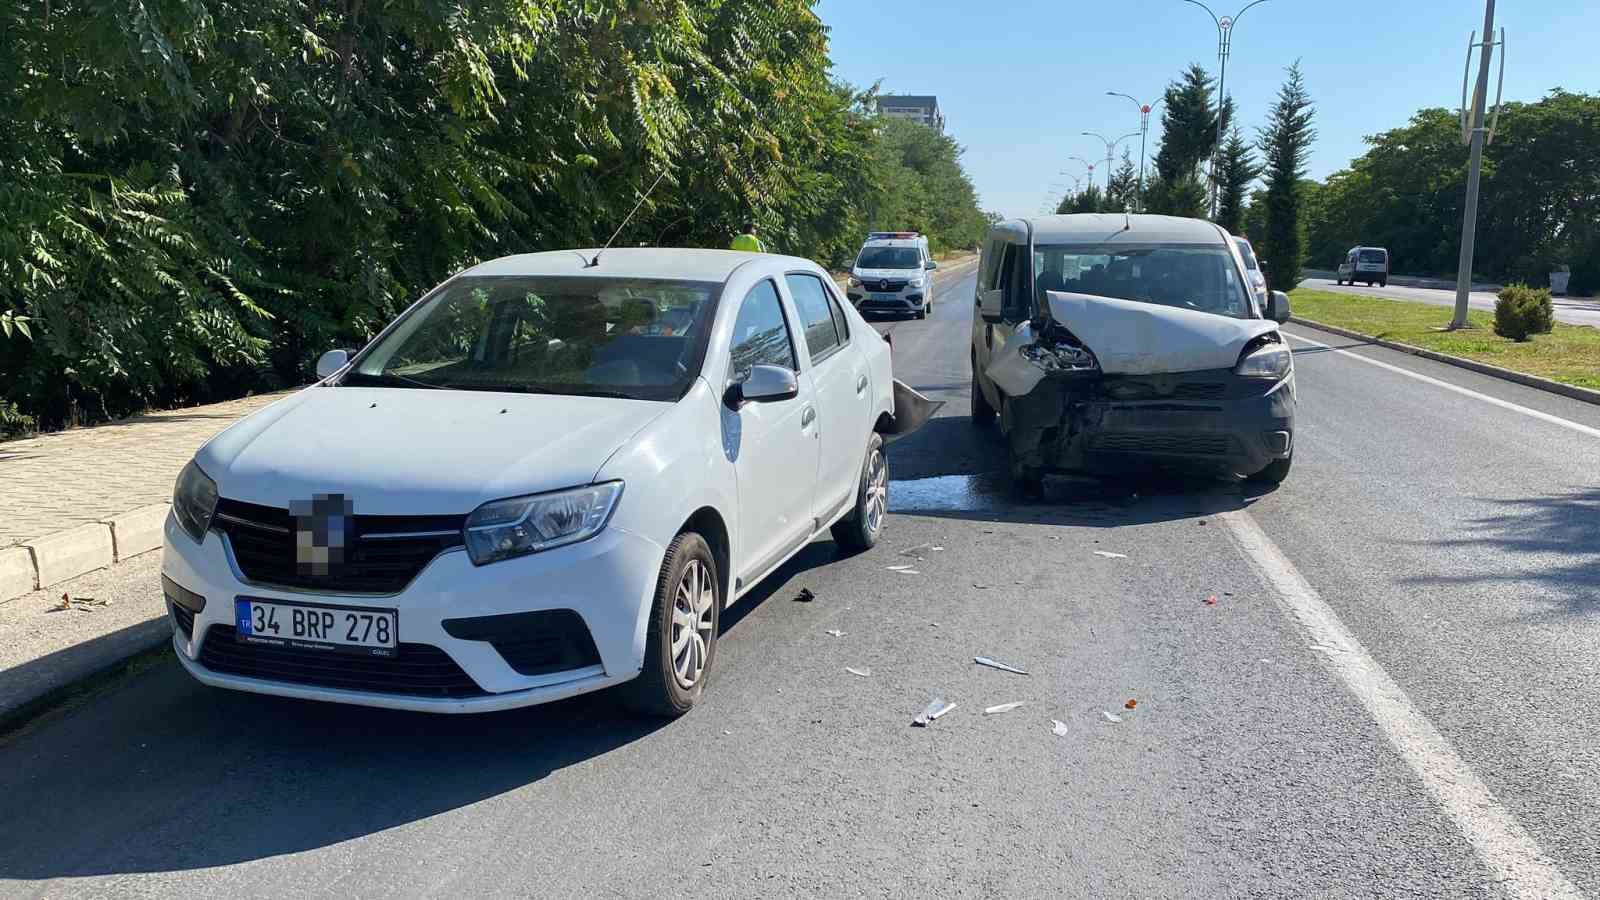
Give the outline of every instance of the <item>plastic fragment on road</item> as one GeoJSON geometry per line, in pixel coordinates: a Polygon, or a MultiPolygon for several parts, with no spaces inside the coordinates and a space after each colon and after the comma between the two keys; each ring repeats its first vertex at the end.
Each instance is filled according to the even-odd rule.
{"type": "Polygon", "coordinates": [[[1137,705],[1137,699],[1130,699],[1124,704],[1124,708],[1128,710],[1132,710],[1136,709],[1137,705]]]}
{"type": "Polygon", "coordinates": [[[972,586],[976,589],[981,590],[987,590],[990,586],[986,584],[974,582],[972,586]]]}
{"type": "Polygon", "coordinates": [[[1094,554],[1103,558],[1112,559],[1123,559],[1128,558],[1126,554],[1117,553],[1108,551],[1096,550],[1094,554]]]}
{"type": "Polygon", "coordinates": [[[984,715],[995,715],[1009,712],[1026,705],[1026,701],[1016,701],[989,707],[984,710],[984,715]]]}
{"type": "Polygon", "coordinates": [[[1059,720],[1052,720],[1052,731],[1057,736],[1066,736],[1068,733],[1068,729],[1066,724],[1059,720]]]}
{"type": "Polygon", "coordinates": [[[872,673],[870,668],[862,668],[848,667],[844,670],[851,674],[861,677],[871,677],[872,673]]]}
{"type": "Polygon", "coordinates": [[[955,708],[956,704],[947,702],[941,695],[935,695],[922,712],[914,718],[912,725],[916,727],[926,727],[931,723],[955,708]]]}
{"type": "Polygon", "coordinates": [[[802,588],[798,594],[794,597],[794,601],[807,603],[812,602],[815,598],[814,593],[808,589],[802,588]]]}
{"type": "Polygon", "coordinates": [[[1008,672],[1025,676],[1029,674],[1026,670],[986,657],[974,657],[974,663],[984,666],[1008,672]]]}
{"type": "Polygon", "coordinates": [[[1204,605],[1209,606],[1213,606],[1217,605],[1217,599],[1216,595],[1209,595],[1203,602],[1204,605]]]}
{"type": "Polygon", "coordinates": [[[841,637],[845,634],[842,630],[834,629],[828,629],[825,633],[831,636],[837,637],[841,637]]]}
{"type": "Polygon", "coordinates": [[[934,548],[933,545],[925,543],[912,547],[900,552],[899,556],[915,558],[919,560],[925,558],[925,553],[941,548],[934,548]]]}
{"type": "Polygon", "coordinates": [[[1119,724],[1124,721],[1123,717],[1108,711],[1102,710],[1102,714],[1107,721],[1114,724],[1119,724]]]}

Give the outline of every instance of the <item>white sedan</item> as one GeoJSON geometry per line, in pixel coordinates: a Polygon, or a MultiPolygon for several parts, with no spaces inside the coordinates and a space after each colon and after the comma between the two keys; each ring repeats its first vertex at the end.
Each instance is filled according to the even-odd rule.
{"type": "Polygon", "coordinates": [[[693,707],[714,663],[720,613],[825,530],[848,550],[872,547],[886,523],[888,479],[882,435],[911,428],[928,412],[903,399],[898,420],[888,344],[861,319],[821,268],[801,258],[707,250],[614,249],[603,253],[565,251],[508,257],[470,268],[424,296],[358,354],[330,351],[318,365],[322,381],[240,421],[205,445],[178,478],[161,571],[179,660],[194,677],[212,686],[301,698],[438,712],[484,711],[536,704],[624,683],[637,707],[668,716],[693,707]]]}

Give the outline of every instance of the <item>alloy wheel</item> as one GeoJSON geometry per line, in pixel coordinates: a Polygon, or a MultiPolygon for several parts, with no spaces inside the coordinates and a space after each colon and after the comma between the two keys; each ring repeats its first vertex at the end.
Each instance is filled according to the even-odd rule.
{"type": "Polygon", "coordinates": [[[874,447],[868,465],[864,510],[866,528],[869,534],[876,535],[882,527],[887,511],[888,490],[887,483],[887,466],[882,450],[874,447]]]}
{"type": "Polygon", "coordinates": [[[701,559],[691,559],[685,568],[674,595],[670,643],[675,677],[679,686],[685,690],[695,687],[704,673],[715,626],[716,589],[711,572],[701,559]]]}

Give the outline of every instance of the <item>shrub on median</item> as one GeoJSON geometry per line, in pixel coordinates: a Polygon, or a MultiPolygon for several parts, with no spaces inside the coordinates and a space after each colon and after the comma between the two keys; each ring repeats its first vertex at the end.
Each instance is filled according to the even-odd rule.
{"type": "Polygon", "coordinates": [[[1527,341],[1532,335],[1550,333],[1554,328],[1553,306],[1550,289],[1534,289],[1525,284],[1512,284],[1502,289],[1498,295],[1494,316],[1494,330],[1496,334],[1520,342],[1527,341]]]}

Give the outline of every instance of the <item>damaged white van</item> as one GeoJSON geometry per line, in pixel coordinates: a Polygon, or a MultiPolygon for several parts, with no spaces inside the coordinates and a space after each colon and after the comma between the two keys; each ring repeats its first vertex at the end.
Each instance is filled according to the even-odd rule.
{"type": "Polygon", "coordinates": [[[1167,468],[1201,470],[1280,483],[1292,465],[1295,399],[1292,354],[1278,327],[1289,318],[1288,297],[1281,292],[1256,295],[1234,241],[1219,226],[1200,220],[1149,215],[1089,214],[1005,221],[992,227],[982,251],[972,332],[972,416],[979,425],[998,417],[1008,445],[1012,479],[1024,493],[1038,493],[1048,472],[1106,472],[1167,468]]]}

